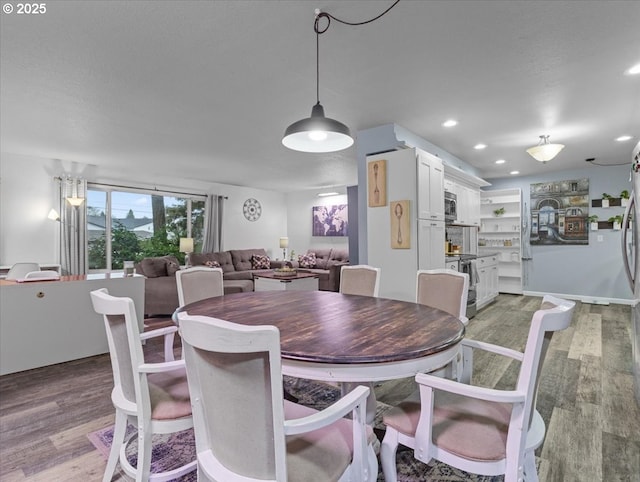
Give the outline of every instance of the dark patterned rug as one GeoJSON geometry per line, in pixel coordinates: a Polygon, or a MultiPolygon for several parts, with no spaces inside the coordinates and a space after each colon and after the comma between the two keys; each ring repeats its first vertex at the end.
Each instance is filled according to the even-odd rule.
{"type": "MultiPolygon", "coordinates": [[[[460,482],[464,481],[483,482],[496,482],[504,480],[502,476],[494,477],[472,475],[437,462],[432,466],[428,466],[414,459],[412,450],[399,450],[397,456],[398,482],[460,482]]],[[[194,459],[195,453],[195,446],[192,430],[174,434],[153,436],[154,445],[152,453],[152,473],[178,467],[194,459]]],[[[326,384],[302,380],[298,384],[294,378],[285,377],[284,385],[287,392],[298,398],[299,403],[315,408],[321,409],[336,401],[341,396],[338,388],[326,384]]],[[[113,436],[113,425],[101,430],[88,434],[88,438],[100,453],[107,459],[113,436]]],[[[390,407],[378,402],[375,425],[376,429],[382,430],[384,426],[381,422],[381,414],[390,407]]],[[[131,463],[135,466],[137,457],[135,441],[129,448],[128,456],[131,463]]],[[[196,474],[193,472],[177,480],[181,482],[196,482],[196,474]]],[[[377,481],[384,482],[381,467],[377,481]]],[[[133,432],[136,428],[129,426],[127,434],[133,432]]]]}

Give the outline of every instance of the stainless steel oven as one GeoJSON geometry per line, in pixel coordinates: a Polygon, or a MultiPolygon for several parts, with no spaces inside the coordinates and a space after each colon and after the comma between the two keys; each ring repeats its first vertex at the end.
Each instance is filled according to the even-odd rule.
{"type": "Polygon", "coordinates": [[[459,272],[466,273],[469,275],[469,287],[467,301],[467,306],[466,315],[469,320],[474,317],[477,311],[476,305],[477,295],[477,280],[476,259],[476,255],[461,255],[459,267],[459,272]]]}
{"type": "Polygon", "coordinates": [[[445,222],[449,223],[457,221],[457,198],[456,194],[445,190],[444,195],[444,206],[445,222]]]}

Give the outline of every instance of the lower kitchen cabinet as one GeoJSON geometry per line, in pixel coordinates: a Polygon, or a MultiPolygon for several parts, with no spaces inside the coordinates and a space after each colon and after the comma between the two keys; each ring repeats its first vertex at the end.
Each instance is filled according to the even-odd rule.
{"type": "Polygon", "coordinates": [[[476,300],[477,309],[480,309],[494,300],[499,295],[498,284],[498,262],[499,256],[496,254],[478,257],[476,261],[476,267],[478,275],[478,282],[476,288],[477,302],[476,300]]]}

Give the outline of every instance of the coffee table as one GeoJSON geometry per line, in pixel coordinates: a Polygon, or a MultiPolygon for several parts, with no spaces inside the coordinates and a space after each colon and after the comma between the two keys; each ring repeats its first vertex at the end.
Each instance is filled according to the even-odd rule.
{"type": "Polygon", "coordinates": [[[286,276],[277,276],[274,271],[267,271],[264,273],[254,273],[254,291],[309,291],[318,290],[319,284],[319,276],[312,273],[300,273],[296,272],[294,275],[286,276]]]}

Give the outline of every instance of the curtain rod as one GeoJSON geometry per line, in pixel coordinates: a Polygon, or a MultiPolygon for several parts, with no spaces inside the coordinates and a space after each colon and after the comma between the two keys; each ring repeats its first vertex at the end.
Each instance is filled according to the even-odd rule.
{"type": "MultiPolygon", "coordinates": [[[[165,192],[173,194],[185,195],[190,196],[202,196],[206,197],[208,194],[198,194],[194,193],[182,192],[170,190],[160,190],[156,187],[150,188],[142,188],[115,184],[111,184],[94,182],[86,181],[90,184],[98,186],[112,187],[128,189],[132,189],[147,190],[159,192],[165,192]]],[[[62,177],[54,177],[55,180],[63,181],[62,177]]],[[[225,199],[228,199],[228,196],[221,196],[225,199]]]]}

